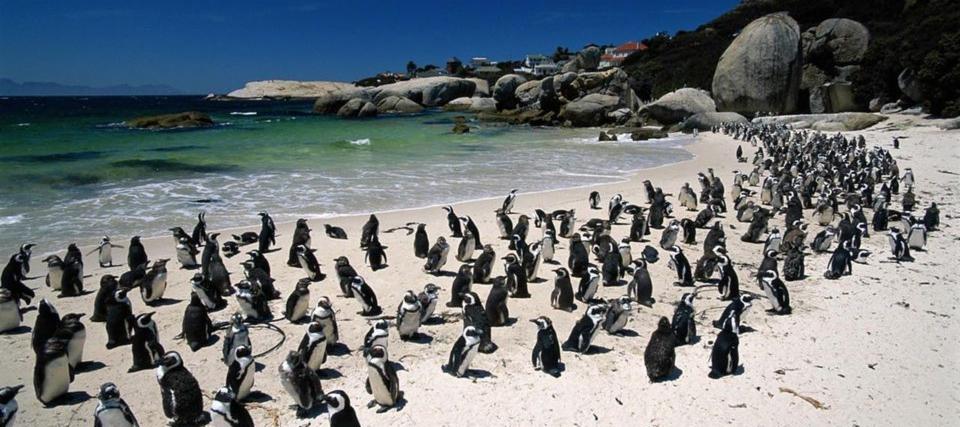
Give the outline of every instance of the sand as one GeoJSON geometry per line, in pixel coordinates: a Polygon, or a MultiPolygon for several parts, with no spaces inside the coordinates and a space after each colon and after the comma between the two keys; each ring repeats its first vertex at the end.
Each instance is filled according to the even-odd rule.
{"type": "MultiPolygon", "coordinates": [[[[919,205],[925,207],[933,200],[941,206],[942,230],[931,234],[927,251],[915,253],[916,262],[900,265],[884,261],[890,256],[885,234],[873,233],[863,244],[876,254],[867,265],[854,265],[854,275],[833,282],[821,279],[829,254],[807,256],[807,280],[788,283],[794,312],[788,316],[769,316],[763,299],[743,319],[753,331],[741,334],[741,372],[715,381],[707,378],[709,353],[716,331],[710,325],[725,305],[712,288],[702,292],[696,302],[699,343],[678,348],[676,366],[683,372],[672,381],[649,383],[643,364],[643,351],[660,315],[670,317],[684,289],[671,286],[676,274],[667,269],[666,258],[650,267],[657,304],[636,309],[625,336],[597,335],[595,354],[562,353],[566,370],[558,380],[533,369],[529,360],[537,329],[527,320],[549,315],[562,341],[586,306],[570,314],[549,307],[554,267],[546,263],[539,271],[543,282],[530,284],[531,299],[508,301],[515,325],[493,329],[497,353],[477,355],[472,368],[487,373],[480,378],[460,379],[440,371],[462,327],[458,310],[438,306],[447,323],[421,328],[431,338],[428,343],[402,343],[392,328],[389,345],[391,359],[403,365],[399,377],[406,401],[402,408],[379,414],[365,407],[370,398],[365,392],[366,366],[359,349],[370,322],[358,315],[359,303],[339,297],[332,269],[334,257],[345,254],[377,293],[386,314],[393,315],[406,289],[420,290],[430,281],[444,288],[440,301],[448,300],[452,276],[435,277],[422,272],[423,261],[413,256],[413,235],[381,233],[381,241],[388,246],[389,267],[373,273],[365,264],[357,240],[367,215],[332,218],[325,222],[345,228],[349,241],[332,240],[323,234],[322,220],[312,220],[314,248],[330,277],[312,286],[311,301],[327,294],[337,310],[341,339],[353,352],[328,358],[324,389],[346,391],[363,425],[669,425],[745,423],[751,425],[943,425],[960,416],[960,313],[958,309],[957,233],[958,173],[960,131],[939,131],[930,123],[913,117],[897,116],[863,133],[869,143],[890,147],[893,135],[908,136],[894,155],[903,167],[912,167],[917,175],[919,205]]],[[[114,381],[143,425],[164,425],[159,389],[153,370],[129,374],[130,347],[106,351],[104,325],[89,323],[85,359],[103,364],[76,376],[68,403],[44,409],[33,396],[30,334],[0,335],[0,384],[27,384],[19,397],[19,425],[91,425],[99,384],[114,381]]],[[[532,214],[534,209],[576,208],[581,220],[606,214],[587,208],[588,191],[598,189],[605,203],[615,193],[641,203],[643,179],[675,195],[685,181],[696,186],[696,173],[712,167],[730,188],[733,170],[744,166],[735,162],[736,140],[703,132],[696,142],[685,147],[696,157],[686,162],[640,171],[620,183],[518,196],[514,212],[532,214]]],[[[179,270],[172,260],[167,297],[179,302],[151,309],[131,293],[135,312],[155,311],[165,349],[179,351],[208,397],[225,382],[226,368],[220,360],[221,342],[194,353],[175,338],[190,291],[188,280],[194,271],[179,270]]],[[[265,366],[257,375],[255,388],[265,395],[246,405],[259,425],[328,425],[327,417],[297,420],[276,371],[287,351],[296,348],[306,326],[274,321],[288,336],[280,349],[257,360],[265,366]]],[[[730,255],[736,264],[743,288],[759,292],[753,275],[760,261],[762,245],[741,243],[738,236],[748,228],[731,217],[726,219],[730,255]]],[[[437,207],[378,213],[382,231],[412,221],[426,222],[430,239],[449,235],[443,210],[437,207]]],[[[506,242],[498,239],[493,210],[502,202],[499,198],[454,205],[457,213],[474,217],[485,243],[493,244],[499,257],[507,253],[506,242]]],[[[286,298],[303,272],[285,265],[293,224],[282,224],[278,241],[282,250],[267,255],[284,298],[271,306],[279,318],[286,298]]],[[[39,278],[28,282],[63,313],[92,311],[93,295],[58,300],[39,278]]],[[[166,237],[144,241],[150,258],[174,258],[173,239],[166,237]]],[[[95,290],[103,273],[119,275],[125,268],[99,269],[94,257],[87,257],[87,287],[95,290]]],[[[274,345],[280,336],[257,328],[252,337],[257,352],[274,345]]],[[[236,281],[242,278],[241,256],[225,260],[236,281]]],[[[700,256],[703,244],[682,246],[692,263],[700,256]]],[[[600,288],[601,298],[626,294],[626,287],[600,288]]],[[[224,321],[237,307],[232,297],[228,309],[213,314],[214,321],[224,321]]],[[[612,234],[618,239],[627,233],[629,225],[616,225],[612,234]]],[[[565,264],[568,251],[564,241],[555,258],[565,264]]],[[[452,273],[458,267],[452,253],[445,270],[452,273]]],[[[32,326],[37,315],[34,310],[25,315],[25,324],[32,326]]],[[[474,285],[473,289],[485,298],[489,285],[474,285]]],[[[249,230],[258,231],[258,221],[252,212],[249,230]]],[[[36,255],[32,264],[38,273],[45,270],[36,255]]],[[[697,214],[676,209],[675,217],[691,217],[697,214]]],[[[217,218],[208,217],[209,228],[216,230],[217,218]]],[[[782,215],[771,222],[783,229],[782,215]]],[[[660,231],[654,230],[650,240],[659,241],[660,231]]],[[[810,239],[821,228],[811,224],[810,239]]],[[[504,273],[498,259],[494,274],[504,273]]],[[[706,230],[698,230],[698,242],[702,242],[706,230]]],[[[634,255],[645,245],[633,243],[634,255]]],[[[126,259],[119,250],[114,259],[126,259]]]]}

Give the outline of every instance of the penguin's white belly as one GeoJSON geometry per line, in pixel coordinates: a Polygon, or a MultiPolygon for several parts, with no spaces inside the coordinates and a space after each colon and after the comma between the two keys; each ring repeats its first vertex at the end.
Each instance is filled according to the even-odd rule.
{"type": "Polygon", "coordinates": [[[44,402],[50,402],[59,397],[67,393],[70,381],[69,364],[68,358],[64,355],[46,363],[44,370],[44,379],[42,386],[41,400],[44,402]]]}
{"type": "Polygon", "coordinates": [[[425,320],[432,317],[436,307],[437,299],[431,299],[428,305],[426,306],[421,314],[421,320],[425,320]]]}
{"type": "Polygon", "coordinates": [[[118,408],[110,408],[100,411],[96,416],[101,425],[113,427],[132,427],[133,425],[127,421],[122,410],[118,408]]]}
{"type": "Polygon", "coordinates": [[[4,332],[20,326],[21,320],[19,312],[19,308],[15,300],[11,300],[0,304],[0,332],[4,332]]]}
{"type": "Polygon", "coordinates": [[[309,358],[307,362],[308,367],[313,370],[318,370],[322,365],[323,360],[326,352],[326,345],[317,345],[311,353],[309,358]]]}
{"type": "Polygon", "coordinates": [[[141,291],[143,299],[146,302],[156,301],[162,298],[167,285],[166,273],[161,273],[155,277],[151,284],[148,285],[151,290],[149,298],[147,296],[147,288],[142,286],[141,291]]]}
{"type": "Polygon", "coordinates": [[[194,285],[193,290],[198,296],[201,301],[206,308],[211,309],[215,309],[216,305],[212,300],[207,294],[207,293],[194,285]]]}
{"type": "Polygon", "coordinates": [[[614,333],[619,331],[624,328],[629,318],[629,314],[625,312],[620,314],[619,314],[614,322],[611,326],[609,332],[614,333]]]}
{"type": "Polygon", "coordinates": [[[338,343],[338,336],[334,330],[334,326],[332,320],[322,320],[321,323],[323,327],[323,332],[326,338],[327,344],[328,346],[338,343]]]}
{"type": "Polygon", "coordinates": [[[925,246],[926,241],[923,229],[912,228],[909,235],[908,244],[911,249],[920,250],[925,246]]]}
{"type": "Polygon", "coordinates": [[[193,267],[197,265],[194,257],[187,249],[181,250],[177,249],[177,257],[178,261],[182,266],[187,267],[193,267]]]}
{"type": "Polygon", "coordinates": [[[622,268],[625,268],[629,266],[632,262],[632,255],[630,251],[628,250],[622,250],[620,251],[621,259],[621,264],[622,268]]]}
{"type": "Polygon", "coordinates": [[[284,372],[281,375],[281,382],[284,389],[294,400],[298,405],[304,408],[310,406],[305,402],[301,401],[299,392],[296,385],[291,382],[289,377],[287,373],[292,371],[291,367],[285,362],[283,363],[284,372]]]}
{"type": "Polygon", "coordinates": [[[591,300],[597,291],[598,283],[599,279],[595,280],[591,280],[587,287],[583,297],[584,300],[591,300]]]}
{"type": "Polygon", "coordinates": [[[84,330],[78,330],[73,336],[69,342],[67,348],[70,366],[75,367],[79,365],[82,361],[86,335],[84,330]]]}
{"type": "Polygon", "coordinates": [[[368,368],[368,375],[372,393],[376,402],[381,405],[386,406],[393,406],[395,402],[389,388],[385,383],[381,377],[379,371],[376,367],[370,366],[368,368]]]}
{"type": "Polygon", "coordinates": [[[547,243],[545,240],[541,254],[544,261],[552,261],[554,256],[554,247],[552,243],[547,243]]]}
{"type": "Polygon", "coordinates": [[[48,273],[49,286],[54,290],[60,290],[62,281],[63,272],[62,268],[58,267],[54,267],[49,270],[48,273]]]}
{"type": "Polygon", "coordinates": [[[256,318],[259,314],[249,301],[245,299],[238,299],[238,303],[240,306],[243,313],[247,316],[256,318]]]}
{"type": "Polygon", "coordinates": [[[301,319],[306,316],[309,309],[310,296],[308,292],[308,294],[302,296],[298,299],[296,304],[290,316],[291,320],[295,321],[301,319]]]}
{"type": "Polygon", "coordinates": [[[108,247],[102,247],[99,252],[99,263],[102,265],[112,265],[112,248],[108,247]]]}
{"type": "Polygon", "coordinates": [[[464,376],[477,352],[477,345],[467,350],[466,354],[464,354],[463,359],[461,365],[457,367],[458,376],[464,376]]]}
{"type": "Polygon", "coordinates": [[[402,317],[400,321],[399,331],[400,335],[409,336],[417,332],[420,325],[420,317],[418,313],[414,312],[405,312],[402,317]]]}
{"type": "Polygon", "coordinates": [[[209,426],[216,427],[232,427],[233,424],[229,422],[226,418],[221,412],[225,413],[229,413],[227,408],[225,408],[223,404],[219,402],[214,402],[211,408],[210,414],[211,420],[209,426]]]}
{"type": "Polygon", "coordinates": [[[237,394],[236,399],[240,401],[246,398],[250,393],[255,382],[255,366],[248,366],[246,374],[241,381],[237,394]]]}

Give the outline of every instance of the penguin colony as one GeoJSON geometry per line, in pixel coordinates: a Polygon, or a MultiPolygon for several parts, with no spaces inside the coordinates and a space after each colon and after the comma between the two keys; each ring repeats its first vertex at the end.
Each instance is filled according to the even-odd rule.
{"type": "MultiPolygon", "coordinates": [[[[102,268],[126,267],[125,273],[102,275],[94,292],[85,281],[83,253],[72,243],[64,256],[46,256],[45,286],[59,298],[86,298],[90,312],[59,314],[54,299],[40,298],[30,340],[34,353],[33,391],[42,406],[54,405],[67,395],[75,375],[85,375],[84,346],[95,345],[130,354],[129,371],[154,370],[164,413],[172,425],[254,425],[245,404],[256,392],[256,357],[272,350],[251,339],[251,329],[278,321],[301,325],[304,334],[283,344],[286,356],[280,366],[267,367],[259,377],[274,375],[288,395],[272,397],[293,403],[300,418],[326,413],[332,426],[360,426],[349,395],[370,395],[369,407],[385,412],[403,405],[402,377],[388,351],[391,334],[405,341],[430,343],[430,328],[456,326],[460,331],[445,360],[420,360],[456,377],[478,376],[471,361],[497,351],[493,328],[512,327],[517,317],[531,321],[529,368],[558,378],[564,371],[563,352],[591,354],[598,334],[622,334],[632,317],[657,303],[657,287],[674,286],[689,288],[677,303],[672,318],[660,317],[650,337],[642,358],[651,382],[675,378],[677,348],[698,341],[698,333],[714,337],[708,366],[698,369],[713,379],[736,374],[743,368],[739,345],[748,309],[759,303],[770,316],[793,313],[787,282],[799,287],[806,276],[819,275],[832,280],[853,274],[853,265],[877,258],[861,246],[872,235],[889,240],[891,261],[909,263],[940,224],[936,202],[920,212],[913,170],[900,168],[887,149],[866,147],[864,139],[758,124],[725,124],[712,129],[742,142],[735,155],[746,171],[734,173],[729,192],[711,169],[698,174],[699,194],[687,183],[675,195],[679,207],[695,217],[673,218],[674,205],[662,189],[644,181],[645,200],[632,203],[616,193],[605,208],[597,190],[588,195],[590,209],[608,211],[581,222],[573,209],[537,210],[531,216],[513,213],[519,190],[512,190],[495,213],[498,230],[480,230],[469,216],[458,216],[451,205],[443,207],[449,230],[437,230],[432,245],[425,224],[411,223],[384,232],[406,230],[428,283],[421,290],[409,289],[398,300],[384,300],[343,255],[334,259],[332,287],[316,253],[307,219],[297,221],[285,267],[304,271],[302,280],[288,284],[275,283],[265,253],[277,250],[277,228],[269,214],[260,211],[261,231],[239,234],[221,245],[219,233],[209,232],[204,212],[190,234],[180,227],[170,228],[178,268],[198,271],[188,283],[167,283],[167,259],[150,258],[137,235],[124,248],[104,236],[91,253],[102,268]],[[351,307],[371,323],[356,355],[367,367],[364,391],[324,391],[324,362],[344,341],[361,342],[360,337],[341,336],[336,314],[351,307]],[[222,384],[200,384],[190,371],[189,355],[164,350],[163,342],[182,338],[194,353],[214,344],[219,333],[226,376],[222,384]],[[160,334],[149,310],[134,310],[131,298],[139,298],[147,308],[162,305],[167,288],[191,286],[190,299],[184,303],[181,335],[160,334]],[[550,305],[557,313],[510,313],[510,299],[531,298],[530,285],[551,280],[550,305]],[[727,245],[755,246],[760,268],[749,272],[729,256],[727,245]],[[698,322],[697,299],[717,299],[727,306],[706,329],[698,322]],[[676,278],[651,277],[647,266],[660,260],[662,251],[676,278]],[[228,272],[221,256],[236,257],[248,244],[242,275],[228,272]],[[579,319],[570,331],[555,331],[549,314],[579,319]],[[493,235],[508,242],[509,253],[499,254],[481,239],[493,235]],[[739,243],[727,239],[725,230],[734,222],[746,224],[739,243]],[[87,327],[104,327],[107,342],[86,342],[87,327]],[[209,313],[224,309],[234,313],[225,324],[213,324],[209,313]],[[599,298],[605,288],[626,285],[622,296],[599,298]],[[280,317],[272,312],[270,301],[283,299],[284,287],[288,293],[280,317]],[[114,264],[113,249],[127,249],[126,266],[114,264]],[[473,289],[478,283],[491,286],[485,302],[473,289]],[[810,263],[805,256],[823,253],[827,265],[810,263]],[[383,315],[385,303],[398,303],[394,316],[383,315]],[[443,316],[458,313],[463,323],[444,321],[443,316]],[[755,149],[752,159],[743,154],[743,143],[755,149]],[[784,231],[769,223],[783,215],[784,231]],[[634,254],[631,244],[653,242],[642,249],[634,254]],[[811,223],[823,229],[808,240],[811,223]],[[444,292],[450,295],[444,306],[437,305],[444,292]]],[[[34,244],[21,245],[3,269],[0,290],[0,333],[16,333],[37,296],[28,284],[34,244]]],[[[138,426],[138,420],[114,383],[105,380],[98,391],[94,418],[96,426],[138,426]]],[[[389,267],[378,218],[373,214],[359,232],[364,265],[374,271],[389,267]]],[[[24,385],[0,385],[0,426],[13,426],[18,412],[17,395],[24,385]]],[[[330,239],[349,240],[346,230],[327,224],[324,231],[330,239]]]]}

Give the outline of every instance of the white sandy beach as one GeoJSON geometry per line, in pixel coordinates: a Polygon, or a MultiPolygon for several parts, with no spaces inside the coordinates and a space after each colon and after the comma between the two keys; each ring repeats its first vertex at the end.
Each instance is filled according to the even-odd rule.
{"type": "MultiPolygon", "coordinates": [[[[874,232],[863,244],[876,254],[867,265],[854,265],[853,275],[832,282],[821,278],[830,254],[807,256],[807,280],[787,283],[794,310],[791,316],[767,316],[767,301],[759,300],[743,321],[754,330],[741,335],[742,373],[717,380],[707,378],[710,348],[717,331],[709,325],[726,305],[713,290],[701,292],[696,302],[699,343],[677,348],[678,379],[650,384],[643,365],[643,352],[660,316],[672,316],[674,304],[687,289],[672,286],[676,274],[668,269],[664,251],[660,262],[650,266],[657,304],[638,308],[627,326],[636,336],[611,336],[601,332],[593,343],[602,351],[586,355],[563,352],[566,371],[556,379],[533,369],[529,359],[537,328],[527,321],[543,314],[551,318],[562,341],[583,312],[584,304],[571,314],[549,307],[554,275],[550,263],[540,267],[542,282],[530,284],[531,299],[508,300],[514,325],[492,330],[498,352],[477,355],[472,368],[489,372],[490,376],[474,379],[455,378],[440,371],[462,328],[459,311],[437,305],[447,323],[421,328],[432,340],[425,344],[400,341],[391,328],[390,357],[404,367],[398,374],[407,404],[382,414],[366,408],[366,366],[359,349],[368,326],[355,300],[340,298],[331,260],[344,254],[375,291],[386,314],[393,314],[406,289],[418,291],[431,282],[442,287],[441,302],[448,301],[452,276],[435,277],[422,272],[423,260],[413,257],[413,236],[382,231],[414,221],[426,223],[431,242],[438,236],[449,236],[444,212],[437,207],[379,213],[382,244],[387,245],[389,267],[372,273],[357,242],[367,215],[311,220],[314,248],[329,278],[311,286],[311,301],[329,295],[337,312],[341,339],[353,352],[330,357],[324,367],[338,373],[322,380],[325,391],[342,389],[350,396],[363,426],[513,425],[846,425],[951,425],[960,415],[960,272],[956,268],[960,223],[957,217],[960,153],[960,131],[942,131],[925,122],[908,128],[896,124],[918,120],[908,116],[895,116],[862,133],[868,142],[890,148],[893,135],[908,136],[894,156],[902,168],[913,167],[918,181],[918,206],[925,208],[935,201],[941,208],[942,230],[931,234],[926,252],[915,252],[916,262],[900,265],[884,261],[889,253],[886,235],[874,232]],[[332,240],[323,234],[323,222],[345,228],[350,240],[332,240]],[[785,389],[823,403],[821,409],[785,389]]],[[[159,389],[153,370],[127,374],[131,359],[129,346],[107,351],[104,325],[87,321],[86,360],[101,362],[106,366],[78,374],[69,391],[90,394],[90,400],[44,409],[34,397],[32,374],[34,362],[29,333],[0,336],[0,385],[26,384],[19,396],[19,425],[91,425],[99,385],[114,381],[143,426],[165,425],[159,389]]],[[[287,339],[279,349],[257,360],[266,367],[257,374],[255,389],[272,398],[246,404],[259,426],[329,425],[325,417],[298,421],[289,407],[293,402],[280,385],[277,368],[289,350],[295,349],[306,327],[282,320],[284,301],[303,271],[285,265],[293,224],[281,224],[277,241],[282,249],[267,255],[284,298],[271,306],[287,339]]],[[[177,341],[194,271],[178,269],[171,237],[144,240],[150,258],[171,258],[167,296],[180,302],[151,309],[131,292],[135,313],[155,311],[164,348],[179,352],[209,398],[225,379],[220,342],[192,354],[184,341],[177,341]]],[[[615,192],[639,204],[643,199],[643,179],[675,195],[685,181],[696,187],[696,173],[711,167],[729,188],[736,164],[737,140],[702,132],[695,143],[685,146],[696,158],[685,162],[640,171],[621,183],[591,187],[600,192],[604,204],[615,192]]],[[[533,215],[533,210],[576,209],[579,223],[607,212],[588,209],[588,189],[571,189],[524,195],[522,188],[514,212],[533,215]]],[[[763,247],[738,240],[748,226],[729,215],[723,221],[727,229],[730,255],[736,264],[743,288],[758,292],[754,275],[763,247]]],[[[508,253],[507,242],[499,239],[494,214],[501,198],[456,204],[455,211],[476,220],[483,243],[492,243],[498,254],[494,275],[503,274],[502,256],[508,253]]],[[[94,295],[58,300],[39,278],[26,283],[56,306],[61,314],[92,311],[94,295]]],[[[103,274],[120,275],[126,267],[99,269],[94,257],[86,257],[86,287],[95,291],[103,274]]],[[[255,353],[272,346],[279,336],[257,328],[252,335],[255,353]]],[[[698,244],[682,246],[692,263],[700,256],[706,230],[697,230],[698,244]]],[[[242,278],[241,255],[224,259],[235,283],[242,278]]],[[[212,314],[214,321],[225,321],[237,307],[233,297],[228,308],[212,314]]],[[[600,288],[599,298],[625,295],[626,287],[600,288]]],[[[630,224],[620,224],[610,233],[618,240],[627,234],[630,224]]],[[[34,255],[31,275],[43,274],[42,257],[34,255]]],[[[565,266],[568,252],[564,241],[555,258],[565,266]]],[[[485,298],[490,285],[473,285],[473,290],[485,298]]],[[[453,272],[459,266],[451,253],[445,271],[453,272]]],[[[24,323],[32,327],[37,311],[26,313],[24,323]]],[[[216,217],[208,217],[209,231],[218,231],[216,217]]],[[[696,216],[677,207],[676,218],[696,216]]],[[[248,231],[259,230],[254,211],[248,231]]],[[[116,243],[127,245],[129,236],[114,236],[116,243]]],[[[126,251],[116,250],[114,259],[125,260],[126,251]]],[[[821,227],[811,224],[808,242],[821,227]]],[[[660,231],[652,229],[651,241],[659,241],[660,231]]],[[[784,229],[782,215],[771,222],[784,229]]],[[[634,255],[646,244],[633,243],[634,255]]],[[[449,239],[454,251],[458,239],[449,239]]]]}

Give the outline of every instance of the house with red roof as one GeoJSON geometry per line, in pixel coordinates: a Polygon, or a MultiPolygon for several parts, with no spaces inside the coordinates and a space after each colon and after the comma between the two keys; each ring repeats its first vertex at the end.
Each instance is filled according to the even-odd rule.
{"type": "Polygon", "coordinates": [[[615,47],[607,48],[601,57],[600,68],[619,66],[626,57],[636,52],[646,50],[648,47],[640,41],[629,41],[615,47]]]}

